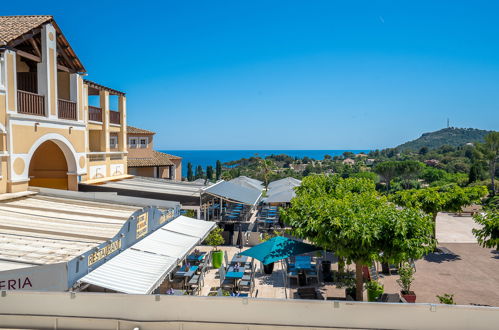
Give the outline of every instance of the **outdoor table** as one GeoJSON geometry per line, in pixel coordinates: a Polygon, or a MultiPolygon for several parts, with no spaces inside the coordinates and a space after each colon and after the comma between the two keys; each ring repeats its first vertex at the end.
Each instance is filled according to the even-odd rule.
{"type": "Polygon", "coordinates": [[[188,278],[192,277],[198,268],[198,266],[191,266],[188,271],[185,270],[185,266],[184,264],[175,274],[175,276],[181,277],[188,278]]]}
{"type": "Polygon", "coordinates": [[[311,258],[307,256],[297,256],[295,259],[295,268],[299,270],[305,270],[312,269],[311,258]]]}
{"type": "Polygon", "coordinates": [[[193,253],[187,256],[187,261],[192,262],[199,262],[203,261],[206,256],[206,252],[200,252],[200,253],[196,255],[197,254],[193,253]]]}
{"type": "Polygon", "coordinates": [[[244,267],[242,270],[240,267],[240,271],[234,271],[234,269],[233,267],[229,267],[229,269],[224,277],[234,279],[235,281],[242,278],[244,275],[244,267]]]}
{"type": "Polygon", "coordinates": [[[238,263],[243,264],[247,262],[248,258],[247,256],[241,255],[236,255],[232,258],[231,263],[238,263]]]}
{"type": "Polygon", "coordinates": [[[185,265],[183,265],[175,274],[176,277],[183,277],[184,279],[184,287],[186,286],[188,279],[190,279],[194,274],[198,268],[198,266],[190,266],[189,271],[185,271],[185,265]]]}

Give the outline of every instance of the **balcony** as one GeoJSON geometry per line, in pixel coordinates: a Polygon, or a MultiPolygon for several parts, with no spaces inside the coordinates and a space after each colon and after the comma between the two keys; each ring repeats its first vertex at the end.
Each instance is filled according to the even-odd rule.
{"type": "Polygon", "coordinates": [[[20,90],[19,89],[17,94],[18,98],[18,112],[20,113],[39,116],[46,116],[45,109],[45,105],[44,96],[37,94],[20,90]]]}
{"type": "Polygon", "coordinates": [[[119,125],[120,123],[120,113],[117,111],[110,110],[110,122],[111,124],[115,124],[119,125]]]}
{"type": "Polygon", "coordinates": [[[77,109],[76,102],[69,101],[67,100],[59,99],[58,102],[58,117],[61,119],[73,120],[77,120],[77,109]]]}
{"type": "Polygon", "coordinates": [[[102,109],[98,107],[90,106],[88,106],[88,113],[89,117],[88,119],[89,121],[102,122],[102,109]]]}

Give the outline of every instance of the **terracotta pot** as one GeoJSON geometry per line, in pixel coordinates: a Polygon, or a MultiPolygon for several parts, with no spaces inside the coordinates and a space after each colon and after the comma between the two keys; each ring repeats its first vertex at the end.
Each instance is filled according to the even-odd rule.
{"type": "Polygon", "coordinates": [[[416,301],[416,294],[412,291],[406,292],[408,293],[401,292],[401,296],[409,303],[415,303],[416,301]]]}
{"type": "Polygon", "coordinates": [[[267,274],[272,274],[274,266],[274,265],[273,261],[272,263],[267,264],[263,266],[264,270],[264,273],[267,274]]]}

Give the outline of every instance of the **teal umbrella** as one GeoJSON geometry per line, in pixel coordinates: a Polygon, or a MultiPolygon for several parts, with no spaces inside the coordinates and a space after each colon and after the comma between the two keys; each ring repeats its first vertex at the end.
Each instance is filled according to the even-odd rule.
{"type": "Polygon", "coordinates": [[[265,265],[285,258],[310,252],[321,250],[319,247],[284,237],[280,236],[276,236],[239,254],[249,256],[261,261],[265,265]]]}

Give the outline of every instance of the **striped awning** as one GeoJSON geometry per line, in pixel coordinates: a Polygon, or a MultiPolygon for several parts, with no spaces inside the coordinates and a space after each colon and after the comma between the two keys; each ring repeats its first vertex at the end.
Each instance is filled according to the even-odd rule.
{"type": "Polygon", "coordinates": [[[147,236],[143,239],[80,279],[81,282],[124,293],[135,294],[149,294],[157,288],[165,278],[188,253],[198,245],[216,225],[214,222],[203,221],[190,218],[184,216],[180,216],[147,236]]]}

